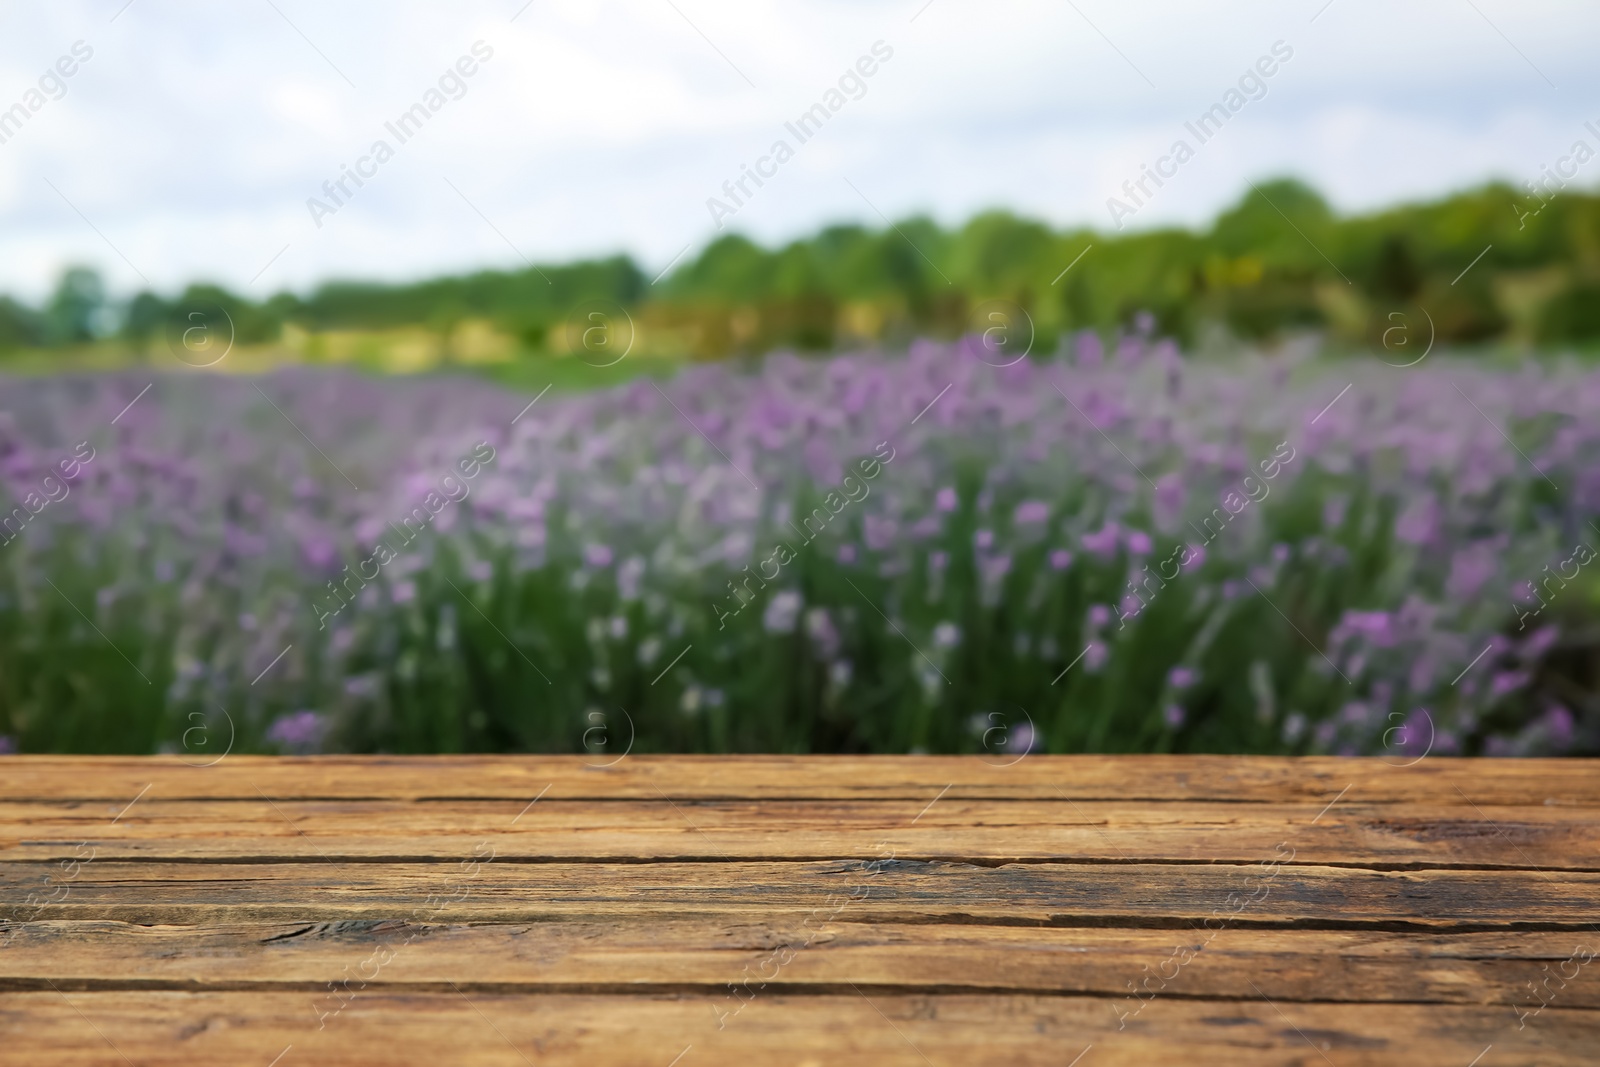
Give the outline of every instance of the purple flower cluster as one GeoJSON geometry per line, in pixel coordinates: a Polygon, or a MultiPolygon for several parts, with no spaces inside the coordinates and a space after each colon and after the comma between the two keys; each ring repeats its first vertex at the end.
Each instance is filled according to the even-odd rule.
{"type": "MultiPolygon", "coordinates": [[[[1438,735],[1432,751],[1558,752],[1595,744],[1594,724],[1545,693],[1550,664],[1595,598],[1565,595],[1531,633],[1515,629],[1527,589],[1586,536],[1600,505],[1600,375],[1570,366],[1325,366],[1308,348],[1208,364],[1131,334],[1108,362],[1101,340],[1085,335],[1063,357],[991,367],[960,346],[918,341],[901,355],[771,356],[754,372],[727,365],[690,367],[669,383],[635,382],[524,407],[523,399],[473,379],[372,380],[339,373],[293,372],[254,381],[203,375],[165,378],[113,423],[149,376],[10,381],[0,424],[0,499],[20,502],[73,440],[96,449],[65,496],[1,551],[0,627],[54,634],[78,625],[44,578],[159,686],[165,707],[246,700],[262,746],[301,751],[396,720],[385,701],[465,654],[498,664],[506,646],[578,701],[616,700],[635,672],[698,716],[761,715],[754,703],[787,683],[748,678],[759,645],[817,663],[816,701],[845,708],[854,689],[900,671],[961,737],[970,712],[955,695],[1003,645],[1005,682],[1052,744],[1109,743],[1109,727],[1086,727],[1119,670],[1124,704],[1102,713],[1141,723],[1152,746],[1235,714],[1237,743],[1293,751],[1384,752],[1393,721],[1424,708],[1438,735]],[[311,597],[375,552],[395,515],[409,514],[479,441],[491,456],[470,493],[350,597],[349,610],[319,618],[311,597]],[[886,441],[895,450],[868,498],[828,496],[886,441]],[[710,607],[731,585],[757,612],[736,620],[710,607]],[[1159,569],[1164,592],[1129,611],[1128,591],[1159,569]],[[1265,462],[1282,469],[1270,498],[1251,489],[1265,462]],[[781,565],[775,588],[747,577],[781,565]],[[291,650],[252,688],[252,678],[287,645],[291,650]]],[[[39,709],[0,693],[0,732],[29,747],[39,709]]],[[[31,692],[28,672],[69,671],[64,660],[0,650],[0,667],[31,692]]]]}

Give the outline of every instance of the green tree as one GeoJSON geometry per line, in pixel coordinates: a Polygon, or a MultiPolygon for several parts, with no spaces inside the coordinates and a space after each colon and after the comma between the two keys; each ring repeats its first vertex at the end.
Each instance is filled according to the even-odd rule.
{"type": "Polygon", "coordinates": [[[0,352],[36,346],[44,340],[44,330],[41,318],[37,313],[9,297],[0,296],[0,352]]]}
{"type": "Polygon", "coordinates": [[[97,271],[87,267],[73,266],[64,271],[45,309],[44,322],[46,340],[52,344],[71,344],[84,342],[108,331],[104,329],[107,308],[103,281],[97,271]]]}

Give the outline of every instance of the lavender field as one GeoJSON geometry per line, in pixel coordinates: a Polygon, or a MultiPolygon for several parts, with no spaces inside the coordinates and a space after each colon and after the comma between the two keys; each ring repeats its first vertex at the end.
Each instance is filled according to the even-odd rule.
{"type": "Polygon", "coordinates": [[[1600,503],[1600,375],[1582,366],[1526,363],[1510,371],[1440,356],[1406,369],[1299,348],[1197,360],[1161,340],[1079,334],[1058,356],[995,367],[980,347],[919,342],[907,352],[710,365],[579,395],[513,393],[472,378],[381,379],[296,369],[261,378],[147,372],[5,380],[0,435],[5,519],[0,548],[0,745],[9,751],[178,752],[199,763],[227,751],[588,751],[597,763],[631,751],[986,751],[999,761],[1030,751],[1194,751],[1516,755],[1600,750],[1595,692],[1600,592],[1592,562],[1600,503]]]}

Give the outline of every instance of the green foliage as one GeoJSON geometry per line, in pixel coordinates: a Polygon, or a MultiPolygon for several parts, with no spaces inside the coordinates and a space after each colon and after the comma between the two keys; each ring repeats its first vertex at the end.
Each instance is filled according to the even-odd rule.
{"type": "MultiPolygon", "coordinates": [[[[200,302],[225,308],[243,344],[272,341],[287,322],[307,330],[378,330],[419,325],[446,337],[464,319],[486,320],[531,351],[562,351],[565,325],[584,303],[601,299],[630,309],[657,355],[715,357],[787,347],[825,349],[869,342],[900,344],[918,336],[950,338],[980,327],[986,301],[1005,300],[1027,311],[1043,348],[1067,330],[1116,328],[1148,310],[1164,331],[1191,342],[1206,323],[1222,324],[1239,337],[1270,340],[1292,329],[1321,328],[1348,342],[1374,344],[1395,311],[1427,310],[1441,342],[1590,343],[1600,340],[1600,196],[1566,191],[1539,200],[1497,183],[1430,202],[1341,219],[1315,190],[1292,178],[1255,184],[1205,232],[1159,229],[1107,234],[1084,229],[1060,231],[1004,211],[988,211],[951,230],[924,216],[904,219],[877,230],[854,224],[829,226],[813,236],[768,249],[737,233],[719,237],[657,284],[627,256],[393,284],[335,280],[303,296],[284,292],[259,305],[212,285],[194,285],[173,301],[143,292],[122,309],[122,339],[142,348],[200,302]]],[[[0,298],[0,349],[75,344],[103,335],[107,312],[99,278],[84,268],[71,269],[41,314],[0,298]]]]}
{"type": "Polygon", "coordinates": [[[70,267],[63,274],[44,311],[44,328],[46,338],[50,343],[60,345],[81,343],[93,339],[99,331],[100,317],[106,302],[103,282],[97,272],[87,267],[70,267]]]}
{"type": "Polygon", "coordinates": [[[531,267],[520,272],[484,271],[461,277],[449,277],[405,285],[337,281],[323,285],[304,299],[283,298],[278,315],[311,329],[383,328],[419,324],[443,327],[467,317],[482,317],[495,321],[518,335],[547,328],[561,321],[581,299],[604,298],[626,305],[636,303],[649,281],[629,259],[621,256],[560,267],[531,267]]]}
{"type": "Polygon", "coordinates": [[[1586,282],[1574,286],[1555,298],[1545,309],[1540,321],[1540,340],[1548,342],[1563,342],[1593,340],[1600,337],[1600,282],[1586,282]]]}
{"type": "Polygon", "coordinates": [[[25,306],[6,296],[0,296],[0,351],[30,347],[39,344],[43,338],[42,322],[39,315],[25,306]]]}

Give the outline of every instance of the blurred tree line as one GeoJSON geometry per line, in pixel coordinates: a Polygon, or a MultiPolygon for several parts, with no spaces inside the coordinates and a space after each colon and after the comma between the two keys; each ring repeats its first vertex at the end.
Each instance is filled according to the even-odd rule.
{"type": "Polygon", "coordinates": [[[1317,328],[1353,342],[1376,343],[1393,312],[1425,308],[1442,342],[1588,343],[1600,340],[1600,196],[1564,191],[1541,200],[1499,183],[1434,201],[1341,219],[1313,189],[1289,179],[1254,187],[1204,233],[1174,228],[1110,234],[1083,229],[1063,232],[1001,211],[984,213],[951,231],[922,216],[879,230],[843,224],[772,250],[735,234],[721,237],[656,285],[627,256],[518,271],[487,271],[402,285],[332,281],[303,296],[283,292],[259,304],[215,286],[194,285],[172,300],[147,291],[113,307],[94,271],[73,267],[41,309],[0,296],[0,351],[109,341],[148,351],[197,304],[225,308],[242,344],[274,342],[288,325],[307,332],[425,327],[444,337],[460,322],[483,319],[533,351],[568,349],[575,310],[586,301],[607,300],[628,308],[649,351],[708,358],[785,346],[818,349],[865,342],[898,343],[916,336],[953,336],[975,328],[986,301],[1003,300],[1027,310],[1045,347],[1065,330],[1117,327],[1142,310],[1154,313],[1162,331],[1189,341],[1213,324],[1244,338],[1267,340],[1294,329],[1317,328]]]}

